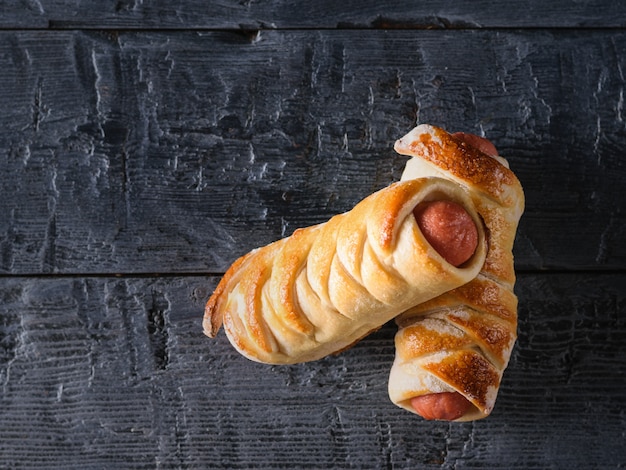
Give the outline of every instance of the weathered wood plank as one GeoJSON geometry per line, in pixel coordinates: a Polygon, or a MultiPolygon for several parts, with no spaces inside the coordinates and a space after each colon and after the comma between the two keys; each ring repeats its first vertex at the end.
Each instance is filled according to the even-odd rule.
{"type": "Polygon", "coordinates": [[[189,0],[182,2],[120,0],[113,2],[90,1],[70,2],[59,0],[30,0],[19,2],[3,2],[0,28],[144,28],[207,29],[244,28],[248,29],[269,28],[476,28],[490,27],[503,28],[539,27],[625,27],[626,7],[622,2],[599,0],[576,1],[554,0],[549,2],[534,0],[511,2],[504,7],[501,2],[490,0],[463,2],[456,0],[423,0],[419,2],[408,2],[404,0],[388,0],[383,3],[373,0],[337,2],[328,0],[313,2],[297,0],[277,0],[261,2],[242,0],[213,1],[189,0]]]}
{"type": "Polygon", "coordinates": [[[3,130],[0,141],[0,272],[12,274],[59,273],[222,272],[237,255],[350,208],[361,198],[399,178],[405,159],[393,153],[392,144],[418,121],[488,135],[510,161],[526,189],[527,204],[515,250],[519,269],[620,269],[626,267],[626,167],[622,149],[626,136],[623,114],[624,74],[626,67],[626,33],[615,31],[492,32],[478,31],[266,31],[252,37],[233,33],[102,33],[34,31],[0,33],[0,124],[3,130]]]}
{"type": "Polygon", "coordinates": [[[391,405],[386,392],[387,376],[393,357],[394,326],[390,324],[341,355],[306,364],[275,367],[254,363],[236,354],[223,333],[212,341],[202,335],[200,322],[203,303],[218,278],[0,278],[0,293],[3,311],[0,321],[0,468],[295,468],[501,468],[512,469],[567,468],[617,468],[626,464],[624,448],[626,383],[626,274],[545,274],[521,275],[516,288],[520,298],[519,340],[506,373],[493,415],[474,424],[444,424],[423,421],[391,405]]]}

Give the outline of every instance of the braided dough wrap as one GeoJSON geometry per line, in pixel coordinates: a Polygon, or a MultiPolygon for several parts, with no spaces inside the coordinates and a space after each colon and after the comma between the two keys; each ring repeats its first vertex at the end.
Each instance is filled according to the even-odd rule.
{"type": "Polygon", "coordinates": [[[485,263],[477,277],[468,283],[429,301],[409,309],[396,319],[399,329],[395,338],[396,356],[390,373],[389,394],[392,402],[416,414],[411,402],[411,398],[444,392],[458,392],[470,402],[459,418],[434,418],[467,421],[483,418],[489,415],[494,405],[501,378],[516,340],[517,318],[517,299],[513,291],[515,276],[512,249],[518,222],[524,209],[524,196],[520,183],[503,158],[489,155],[441,129],[427,125],[420,125],[396,142],[394,149],[400,154],[414,157],[408,161],[402,180],[418,177],[444,177],[462,185],[469,193],[487,229],[488,251],[485,263]]]}
{"type": "Polygon", "coordinates": [[[345,349],[410,307],[464,284],[476,276],[484,262],[486,254],[486,242],[482,222],[465,191],[458,185],[440,178],[427,178],[395,183],[367,197],[348,212],[335,216],[325,223],[295,231],[291,236],[250,252],[239,259],[229,268],[206,305],[203,325],[206,336],[214,337],[222,324],[232,345],[243,355],[252,360],[274,364],[288,364],[314,360],[345,349]],[[427,242],[419,229],[412,211],[420,202],[445,199],[458,203],[465,208],[476,225],[479,233],[478,246],[470,259],[458,268],[447,263],[427,242]]]}

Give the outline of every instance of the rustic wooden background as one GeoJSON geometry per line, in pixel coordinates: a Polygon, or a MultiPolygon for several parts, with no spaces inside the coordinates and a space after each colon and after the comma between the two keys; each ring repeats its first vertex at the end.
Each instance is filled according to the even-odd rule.
{"type": "Polygon", "coordinates": [[[437,1],[335,1],[257,0],[118,1],[2,0],[0,8],[0,468],[345,468],[522,469],[625,468],[626,458],[626,3],[611,0],[437,1]],[[492,417],[467,424],[428,423],[391,405],[386,392],[395,328],[391,323],[343,354],[307,364],[277,367],[255,364],[236,354],[223,334],[211,341],[200,330],[204,304],[229,263],[246,251],[351,208],[359,199],[399,178],[405,159],[393,153],[392,143],[419,122],[487,135],[508,159],[525,187],[527,203],[515,246],[520,306],[519,338],[492,417]]]}

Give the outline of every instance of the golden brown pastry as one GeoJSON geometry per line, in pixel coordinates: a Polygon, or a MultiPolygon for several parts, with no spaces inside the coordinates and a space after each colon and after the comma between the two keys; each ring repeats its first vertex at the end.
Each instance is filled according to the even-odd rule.
{"type": "Polygon", "coordinates": [[[399,329],[395,339],[396,353],[389,380],[389,395],[395,404],[428,419],[468,421],[488,416],[493,408],[503,372],[507,365],[517,336],[517,299],[513,291],[515,276],[512,249],[518,223],[524,208],[524,197],[521,185],[504,159],[496,155],[495,147],[485,139],[465,134],[450,134],[443,130],[429,125],[420,125],[396,142],[395,149],[399,154],[411,156],[402,178],[409,181],[413,178],[442,177],[458,183],[467,190],[485,224],[488,240],[488,250],[485,263],[477,277],[466,284],[407,310],[396,319],[399,329]]]}
{"type": "Polygon", "coordinates": [[[483,265],[486,254],[485,234],[481,220],[466,192],[458,185],[442,178],[425,178],[395,183],[367,197],[348,212],[335,216],[325,223],[295,231],[291,236],[255,250],[240,258],[230,267],[207,303],[203,322],[205,334],[214,338],[222,324],[232,345],[243,355],[255,361],[276,364],[295,363],[314,360],[345,349],[367,334],[411,307],[464,284],[475,277],[483,265]],[[470,215],[477,229],[477,246],[472,256],[459,267],[452,266],[429,244],[419,228],[413,211],[421,202],[442,200],[459,204],[470,215]]]}

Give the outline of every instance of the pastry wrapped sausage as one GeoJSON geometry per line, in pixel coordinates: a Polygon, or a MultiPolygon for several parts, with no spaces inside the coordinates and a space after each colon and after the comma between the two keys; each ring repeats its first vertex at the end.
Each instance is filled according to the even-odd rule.
{"type": "Polygon", "coordinates": [[[400,154],[413,157],[408,162],[402,179],[442,177],[453,181],[467,189],[485,225],[488,238],[488,251],[484,265],[475,279],[449,292],[411,308],[397,317],[398,331],[395,338],[396,354],[389,377],[389,396],[395,404],[428,419],[468,421],[488,416],[494,406],[502,374],[508,363],[517,335],[517,299],[513,291],[515,279],[512,249],[518,223],[524,208],[524,197],[521,185],[504,159],[496,155],[495,147],[489,142],[476,136],[449,133],[430,125],[420,125],[396,142],[395,149],[400,154]]]}
{"type": "Polygon", "coordinates": [[[335,216],[325,223],[295,231],[291,236],[250,252],[239,259],[228,269],[206,306],[203,324],[206,335],[214,338],[222,324],[232,345],[243,355],[252,360],[274,364],[288,364],[314,360],[343,350],[410,307],[419,304],[466,283],[477,275],[485,260],[486,244],[482,222],[466,192],[457,184],[441,178],[425,178],[395,183],[367,197],[348,212],[335,216]],[[464,207],[476,226],[478,235],[477,246],[470,258],[459,267],[451,265],[430,245],[418,227],[413,211],[421,203],[440,200],[449,201],[464,207]]]}

